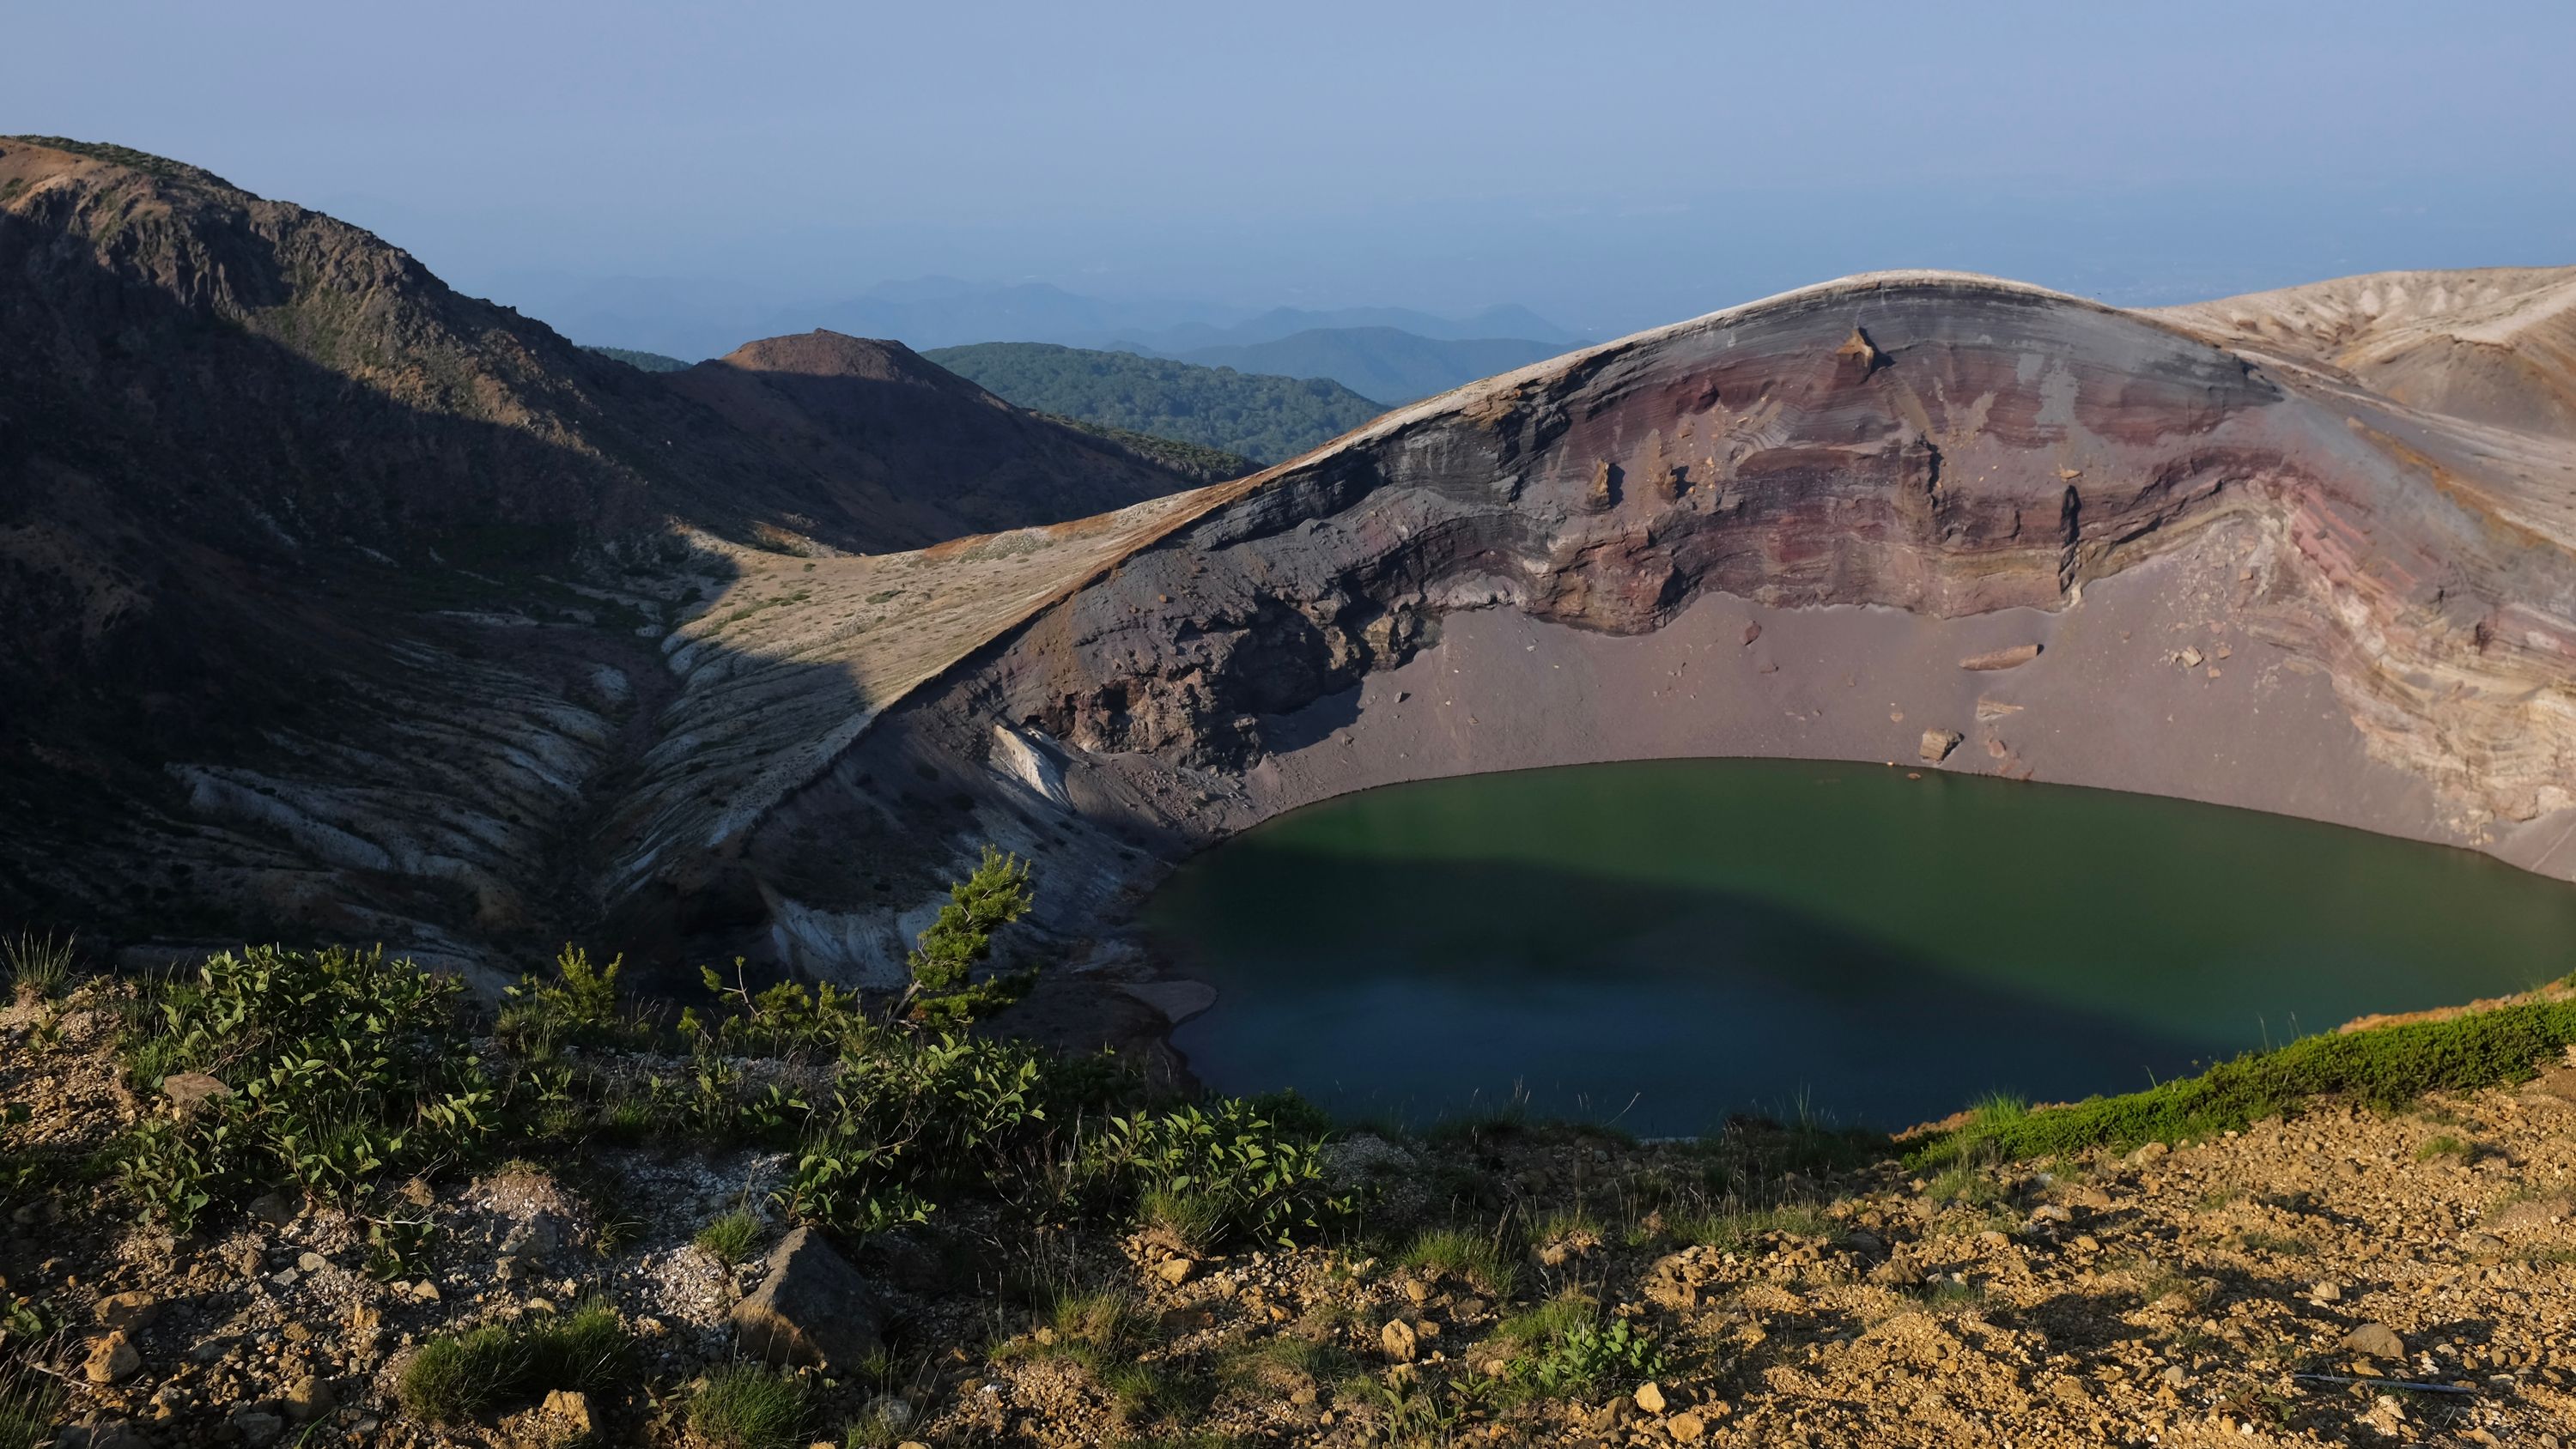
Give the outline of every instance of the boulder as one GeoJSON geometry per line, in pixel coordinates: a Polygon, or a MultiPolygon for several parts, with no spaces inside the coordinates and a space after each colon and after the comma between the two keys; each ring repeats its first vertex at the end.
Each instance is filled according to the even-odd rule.
{"type": "Polygon", "coordinates": [[[233,1410],[227,1420],[240,1442],[252,1449],[262,1449],[276,1442],[284,1431],[285,1423],[280,1415],[258,1405],[242,1405],[233,1410]]]}
{"type": "Polygon", "coordinates": [[[1920,758],[1926,763],[1940,763],[1962,742],[1963,735],[1956,731],[1941,729],[1927,729],[1921,735],[1918,751],[1920,758]]]}
{"type": "Polygon", "coordinates": [[[306,1375],[292,1383],[283,1396],[283,1406],[286,1414],[298,1423],[310,1422],[330,1414],[337,1406],[336,1396],[328,1382],[317,1376],[306,1375]]]}
{"type": "Polygon", "coordinates": [[[549,1427],[559,1431],[568,1438],[578,1438],[595,1433],[596,1423],[592,1401],[586,1393],[574,1390],[556,1389],[546,1395],[540,1410],[549,1427]]]}
{"type": "Polygon", "coordinates": [[[846,1368],[854,1365],[881,1345],[884,1308],[874,1289],[844,1258],[810,1228],[800,1227],[788,1235],[770,1255],[766,1277],[733,1311],[731,1318],[744,1351],[774,1363],[846,1368]]]}
{"type": "Polygon", "coordinates": [[[118,1382],[134,1374],[141,1366],[141,1357],[124,1331],[114,1331],[96,1341],[86,1359],[84,1366],[85,1375],[91,1383],[104,1385],[118,1382]]]}
{"type": "Polygon", "coordinates": [[[1387,1321],[1381,1329],[1379,1337],[1382,1350],[1389,1361],[1396,1363],[1411,1363],[1418,1353],[1418,1339],[1414,1327],[1400,1319],[1387,1321]]]}

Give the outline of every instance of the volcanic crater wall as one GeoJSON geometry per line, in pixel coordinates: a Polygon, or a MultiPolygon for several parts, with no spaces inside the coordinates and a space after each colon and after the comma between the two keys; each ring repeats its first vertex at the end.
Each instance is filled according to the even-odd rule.
{"type": "MultiPolygon", "coordinates": [[[[1836,284],[1615,344],[1421,404],[1310,458],[1209,494],[1205,511],[1114,563],[894,707],[828,772],[787,799],[778,816],[877,839],[997,840],[1047,857],[1046,923],[1067,938],[1108,939],[1169,862],[1285,807],[1398,778],[1652,755],[1741,753],[1875,759],[2191,795],[2489,849],[2563,875],[2576,870],[2545,838],[2568,824],[2569,570],[2565,543],[2503,517],[2565,480],[2549,466],[2498,468],[2495,436],[2377,399],[2344,377],[2246,356],[2162,321],[1987,279],[1918,275],[1836,284]],[[1926,730],[1970,747],[1935,757],[1926,730]]],[[[907,921],[816,911],[771,891],[801,926],[775,932],[781,954],[809,970],[865,977],[894,969],[907,921]]],[[[787,832],[763,830],[743,864],[771,880],[787,832]]]]}

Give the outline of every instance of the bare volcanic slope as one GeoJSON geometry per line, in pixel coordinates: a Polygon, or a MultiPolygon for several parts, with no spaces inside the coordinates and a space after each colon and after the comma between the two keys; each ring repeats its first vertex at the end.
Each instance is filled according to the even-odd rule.
{"type": "MultiPolygon", "coordinates": [[[[726,591],[745,558],[825,558],[1093,512],[1183,485],[1149,460],[1014,409],[883,344],[884,363],[821,370],[763,390],[758,421],[698,379],[658,379],[589,353],[507,308],[461,296],[372,234],[156,156],[75,142],[0,138],[0,623],[10,642],[0,653],[0,921],[78,925],[146,941],[317,932],[435,947],[588,920],[578,826],[655,734],[662,673],[654,642],[675,616],[726,591]]],[[[791,372],[810,343],[782,345],[791,372]]]]}
{"type": "Polygon", "coordinates": [[[2332,369],[2401,403],[2467,420],[2563,436],[2576,434],[2576,267],[2370,274],[2163,310],[2156,315],[2244,353],[2298,359],[2332,369]]]}
{"type": "MultiPolygon", "coordinates": [[[[861,980],[892,972],[925,883],[897,867],[935,839],[959,857],[986,838],[1048,856],[1047,922],[1113,970],[1116,926],[1172,859],[1289,806],[1358,787],[1420,776],[1615,758],[1733,754],[1854,758],[2127,788],[2273,809],[2483,849],[2567,877],[2576,730],[2576,462],[2567,437],[2498,423],[2521,404],[2494,386],[2482,421],[2390,399],[2341,366],[2236,348],[2198,328],[1985,277],[1903,272],[1837,281],[1611,344],[1420,403],[1293,464],[1091,525],[1011,535],[901,559],[826,562],[813,585],[864,600],[899,586],[944,599],[945,640],[931,651],[888,618],[759,616],[722,631],[723,660],[678,651],[677,731],[727,743],[694,778],[665,765],[631,800],[622,856],[632,889],[738,902],[738,929],[799,968],[861,980]],[[832,657],[860,680],[872,729],[829,715],[777,660],[832,657]]],[[[2523,385],[2534,398],[2566,382],[2541,359],[2523,385]]]]}

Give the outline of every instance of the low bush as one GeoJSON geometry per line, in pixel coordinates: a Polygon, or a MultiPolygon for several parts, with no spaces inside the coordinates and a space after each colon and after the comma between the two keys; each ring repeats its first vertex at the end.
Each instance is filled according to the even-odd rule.
{"type": "Polygon", "coordinates": [[[408,1172],[479,1148],[494,1130],[497,1090],[480,1065],[458,1015],[461,982],[373,952],[255,947],[210,958],[193,978],[164,986],[157,992],[158,1025],[127,1044],[129,1073],[145,1093],[181,1069],[213,1075],[230,1089],[183,1117],[147,1120],[116,1155],[124,1182],[147,1212],[185,1233],[204,1208],[284,1182],[344,1202],[382,1175],[408,1172]]]}
{"type": "Polygon", "coordinates": [[[2015,1160],[2217,1135],[2268,1117],[2293,1114],[2311,1101],[2330,1097],[2393,1112],[2436,1090],[2471,1090],[2526,1079],[2537,1063],[2576,1042],[2576,1001],[2542,1001],[2431,1021],[2305,1038],[2278,1049],[2248,1053],[2199,1074],[2144,1091],[2053,1108],[1980,1110],[1965,1125],[1930,1140],[1909,1156],[1917,1166],[1965,1160],[1975,1152],[2015,1160]]]}
{"type": "Polygon", "coordinates": [[[1286,1245],[1344,1219],[1353,1204],[1333,1190],[1324,1169],[1320,1140],[1283,1128],[1253,1102],[1222,1098],[1211,1103],[1111,1118],[1084,1144],[1082,1176],[1137,1194],[1185,1195],[1199,1199],[1218,1234],[1286,1245]]]}
{"type": "Polygon", "coordinates": [[[1543,1314],[1516,1322],[1520,1333],[1529,1335],[1526,1349],[1506,1361],[1505,1381],[1524,1394],[1547,1398],[1587,1397],[1632,1386],[1663,1374],[1669,1361],[1650,1331],[1624,1318],[1604,1318],[1588,1299],[1568,1297],[1555,1300],[1543,1314]]]}

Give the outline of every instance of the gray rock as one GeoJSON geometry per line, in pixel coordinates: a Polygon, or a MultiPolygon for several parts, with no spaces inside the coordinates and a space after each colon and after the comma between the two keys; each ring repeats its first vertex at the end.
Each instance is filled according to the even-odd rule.
{"type": "Polygon", "coordinates": [[[233,1410],[227,1421],[243,1443],[253,1449],[262,1449],[278,1440],[285,1428],[283,1417],[257,1405],[244,1405],[233,1410]]]}
{"type": "Polygon", "coordinates": [[[768,1272],[758,1287],[734,1308],[731,1319],[743,1350],[775,1363],[845,1367],[854,1365],[881,1344],[884,1308],[871,1284],[812,1229],[799,1227],[777,1246],[768,1260],[768,1272]]]}
{"type": "Polygon", "coordinates": [[[562,1230],[551,1214],[539,1213],[507,1234],[500,1245],[503,1252],[510,1256],[531,1260],[541,1260],[552,1256],[562,1245],[562,1230]]]}
{"type": "Polygon", "coordinates": [[[281,1193],[271,1192],[256,1197],[246,1205],[246,1210],[252,1218],[274,1227],[283,1227],[294,1221],[300,1209],[300,1203],[289,1199],[281,1193]]]}
{"type": "Polygon", "coordinates": [[[2384,1323],[2373,1321],[2361,1325],[2345,1335],[2340,1341],[2341,1348],[2361,1356],[2381,1360],[2403,1360],[2406,1350],[2402,1339],[2384,1323]]]}

